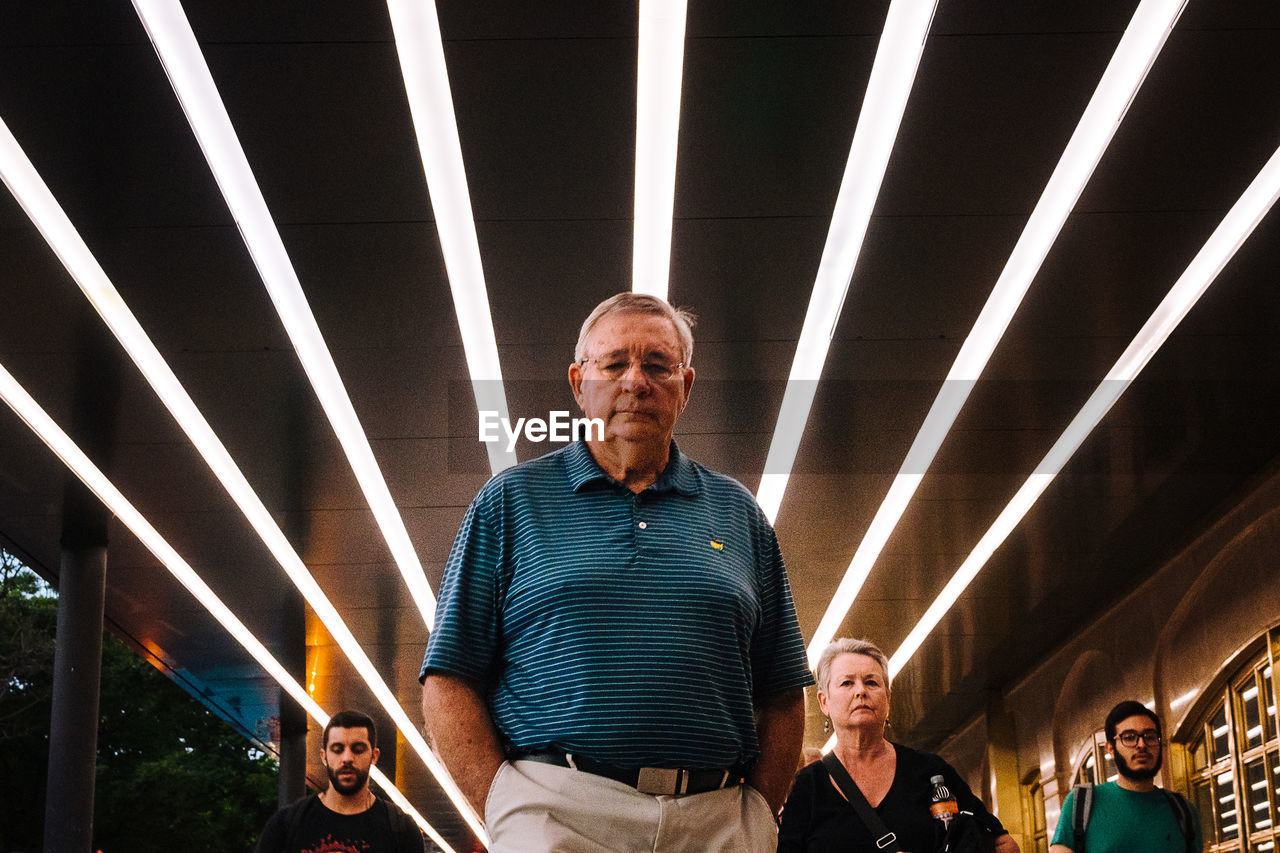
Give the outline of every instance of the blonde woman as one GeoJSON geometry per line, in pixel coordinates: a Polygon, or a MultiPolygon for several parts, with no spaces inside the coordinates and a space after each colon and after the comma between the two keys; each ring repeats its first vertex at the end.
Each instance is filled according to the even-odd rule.
{"type": "Polygon", "coordinates": [[[938,848],[942,837],[940,821],[931,816],[932,777],[940,775],[963,811],[971,812],[994,839],[996,853],[1018,853],[1019,847],[994,816],[990,815],[953,768],[936,755],[918,752],[884,739],[891,694],[887,673],[887,657],[873,642],[845,638],[834,641],[823,652],[817,666],[818,699],[823,712],[830,720],[837,736],[833,754],[884,825],[895,837],[894,846],[876,844],[877,837],[855,810],[825,762],[813,762],[800,771],[782,814],[778,851],[811,853],[898,850],[908,853],[929,853],[938,848]]]}

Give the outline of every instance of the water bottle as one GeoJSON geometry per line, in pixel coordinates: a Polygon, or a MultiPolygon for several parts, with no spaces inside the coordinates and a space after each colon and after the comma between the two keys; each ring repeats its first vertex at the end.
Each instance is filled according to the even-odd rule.
{"type": "Polygon", "coordinates": [[[948,828],[950,823],[958,812],[958,805],[956,800],[944,784],[944,777],[940,775],[931,776],[932,792],[930,810],[932,817],[941,821],[944,832],[948,828]]]}

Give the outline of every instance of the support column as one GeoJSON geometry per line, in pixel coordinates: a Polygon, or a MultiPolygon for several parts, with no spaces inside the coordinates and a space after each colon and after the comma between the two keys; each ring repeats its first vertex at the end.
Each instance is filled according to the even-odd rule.
{"type": "MultiPolygon", "coordinates": [[[[280,731],[280,756],[278,783],[278,805],[283,807],[302,797],[306,792],[308,717],[303,708],[281,688],[279,709],[280,731]]],[[[282,603],[283,623],[281,627],[285,651],[281,656],[281,663],[302,685],[306,682],[305,604],[301,595],[290,585],[282,603]]]]}
{"type": "MultiPolygon", "coordinates": [[[[284,488],[284,506],[305,507],[314,487],[310,465],[312,446],[311,422],[307,416],[313,403],[311,387],[299,380],[288,384],[281,391],[282,435],[286,452],[281,460],[284,488]]],[[[279,748],[278,804],[283,807],[304,796],[307,788],[308,730],[310,719],[302,707],[281,688],[279,704],[280,735],[279,748]]],[[[301,684],[307,685],[306,604],[303,595],[290,581],[282,580],[280,642],[282,666],[301,684]]],[[[298,554],[305,554],[310,534],[310,516],[304,510],[287,513],[282,522],[282,530],[290,544],[298,554]]]]}
{"type": "Polygon", "coordinates": [[[1022,800],[1017,760],[1017,747],[1013,716],[1005,710],[1002,697],[996,692],[989,695],[986,719],[988,743],[988,764],[994,778],[993,798],[1000,821],[1023,850],[1029,850],[1030,827],[1026,826],[1025,813],[1022,800]]]}
{"type": "Polygon", "coordinates": [[[93,818],[106,567],[106,546],[64,547],[61,562],[53,681],[49,760],[44,831],[45,853],[92,849],[93,818]]]}
{"type": "MultiPolygon", "coordinates": [[[[106,579],[109,514],[105,506],[76,478],[68,473],[64,490],[51,717],[43,850],[47,853],[91,850],[92,841],[106,579]]],[[[100,469],[109,472],[119,394],[115,347],[109,346],[107,331],[96,322],[88,322],[79,335],[70,430],[72,437],[100,469]]]]}

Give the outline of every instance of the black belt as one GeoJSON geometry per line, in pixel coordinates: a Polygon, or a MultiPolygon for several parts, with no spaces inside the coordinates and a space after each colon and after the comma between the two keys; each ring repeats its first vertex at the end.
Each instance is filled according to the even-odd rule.
{"type": "Polygon", "coordinates": [[[740,772],[729,769],[716,769],[624,768],[591,759],[584,756],[556,751],[543,751],[531,753],[517,753],[512,760],[528,760],[569,768],[618,781],[646,794],[676,796],[696,794],[736,786],[745,780],[740,772]]]}

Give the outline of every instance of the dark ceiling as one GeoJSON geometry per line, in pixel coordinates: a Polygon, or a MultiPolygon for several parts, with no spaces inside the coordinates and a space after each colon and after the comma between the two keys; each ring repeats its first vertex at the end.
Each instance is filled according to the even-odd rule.
{"type": "MultiPolygon", "coordinates": [[[[424,627],[130,3],[6,3],[0,13],[0,113],[135,314],[415,721],[424,627]]],[[[941,0],[777,523],[806,639],[813,631],[1133,13],[1135,1],[941,0]]],[[[274,3],[189,0],[184,6],[309,301],[434,589],[464,507],[488,474],[458,328],[385,5],[366,1],[274,3]]],[[[1280,141],[1280,7],[1268,0],[1191,0],[842,629],[895,649],[1103,376],[1280,141]]],[[[1187,543],[1280,456],[1279,218],[1273,213],[1258,229],[895,681],[894,729],[904,742],[931,748],[984,708],[988,692],[1011,683],[1187,543]]],[[[888,3],[691,3],[688,14],[670,285],[671,301],[696,311],[698,388],[677,431],[682,447],[703,462],[758,486],[888,3]]],[[[634,3],[438,2],[439,17],[497,342],[514,416],[571,406],[562,380],[580,320],[598,300],[631,286],[637,17],[634,3]]],[[[0,200],[0,362],[97,460],[106,473],[270,649],[280,654],[290,583],[19,207],[7,193],[0,200]]],[[[107,620],[245,730],[267,738],[279,691],[123,526],[111,527],[107,620]]],[[[35,566],[57,577],[65,469],[17,417],[0,417],[0,534],[35,566]]],[[[326,708],[375,703],[314,618],[308,618],[308,682],[326,708]]],[[[452,842],[466,847],[467,832],[410,752],[400,751],[403,788],[452,842]]],[[[523,441],[522,460],[546,449],[523,441]]]]}

